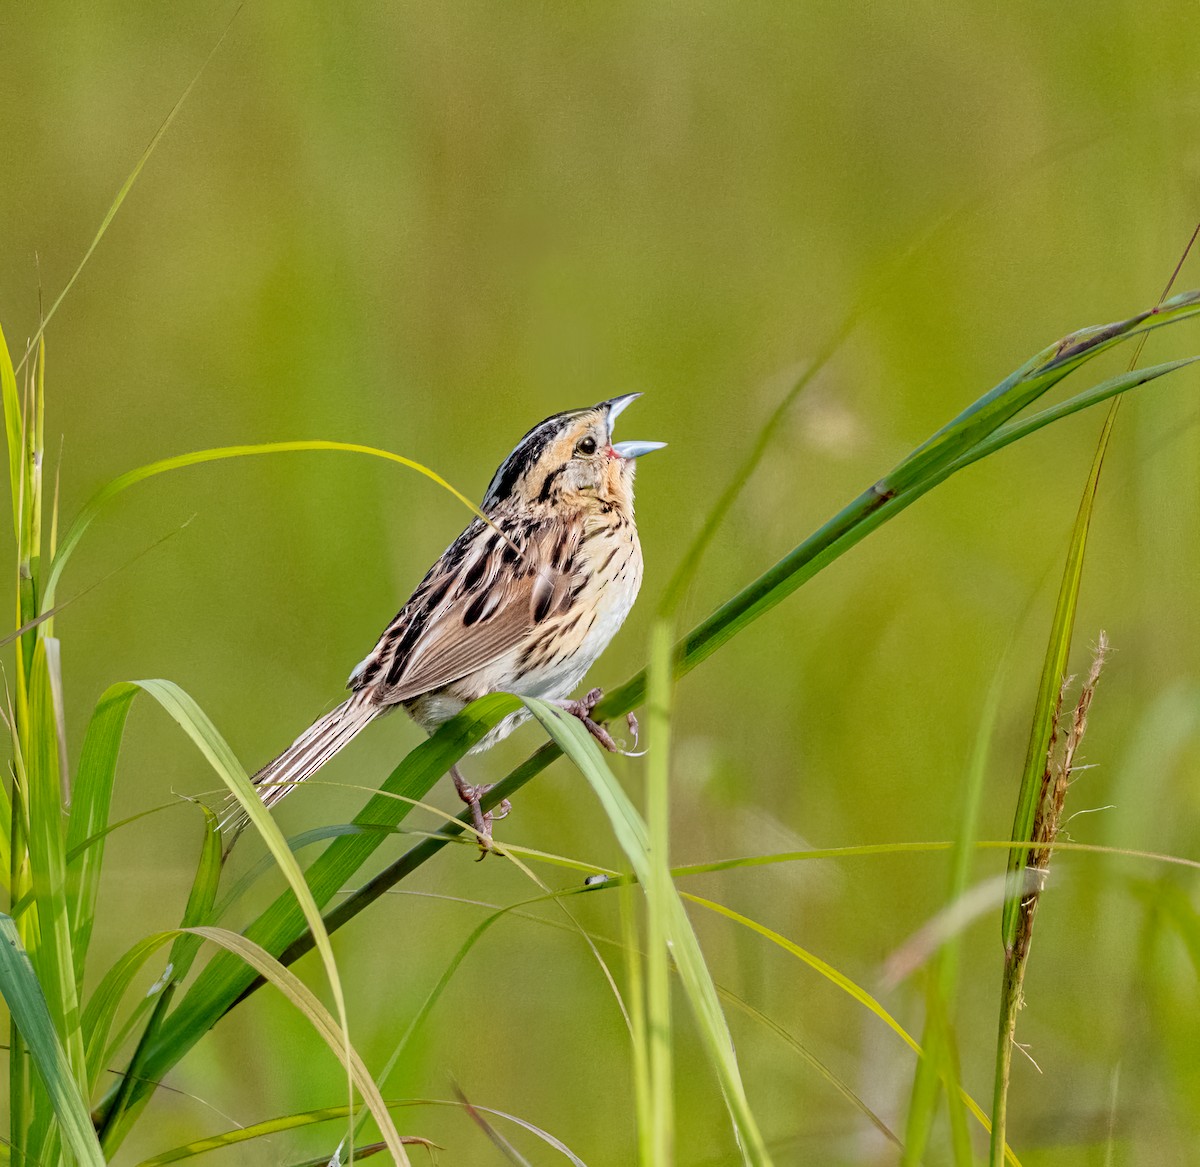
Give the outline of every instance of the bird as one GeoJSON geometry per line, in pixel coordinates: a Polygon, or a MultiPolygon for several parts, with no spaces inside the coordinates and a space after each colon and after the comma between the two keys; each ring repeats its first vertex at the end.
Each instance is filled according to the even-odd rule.
{"type": "MultiPolygon", "coordinates": [[[[492,476],[477,516],[447,548],[348,679],[349,697],[314,723],[251,778],[265,806],[273,807],[381,716],[401,707],[429,734],[479,697],[499,691],[550,701],[579,718],[605,749],[618,749],[609,732],[590,716],[603,691],[593,688],[579,701],[570,697],[628,617],[643,581],[643,559],[634,514],[634,482],[637,459],[666,445],[661,442],[611,440],[616,419],[641,393],[628,393],[588,407],[553,414],[528,431],[492,476]]],[[[482,857],[492,848],[492,824],[511,810],[507,801],[484,813],[480,801],[494,784],[472,785],[455,765],[449,772],[460,799],[467,805],[482,857]]],[[[503,739],[530,716],[524,708],[505,717],[469,752],[480,753],[503,739]]],[[[234,839],[245,818],[235,813],[228,823],[234,839]]]]}

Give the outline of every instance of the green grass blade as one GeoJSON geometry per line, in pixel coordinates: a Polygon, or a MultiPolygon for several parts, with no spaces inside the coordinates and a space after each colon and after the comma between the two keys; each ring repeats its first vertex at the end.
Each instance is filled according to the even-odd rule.
{"type": "Polygon", "coordinates": [[[30,946],[30,955],[79,1088],[86,1082],[80,1024],[78,995],[67,901],[66,868],[59,765],[58,731],[48,665],[51,643],[45,639],[37,641],[30,684],[30,716],[26,758],[29,830],[28,851],[33,899],[36,912],[36,946],[30,946]]]}
{"type": "MultiPolygon", "coordinates": [[[[279,1117],[193,1141],[142,1161],[137,1167],[158,1167],[196,1157],[205,1153],[280,1133],[347,1117],[348,1109],[344,1106],[331,1106],[279,1117]]],[[[472,1103],[471,1107],[476,1111],[508,1121],[533,1135],[561,1154],[575,1167],[586,1167],[583,1161],[558,1139],[533,1123],[504,1111],[472,1103]]],[[[391,1110],[426,1106],[466,1108],[463,1102],[437,1099],[404,1099],[387,1101],[385,1105],[391,1110]]],[[[411,1138],[404,1141],[419,1145],[429,1145],[427,1140],[411,1138]]],[[[323,1164],[327,1161],[323,1157],[319,1162],[323,1164]]]]}
{"type": "Polygon", "coordinates": [[[408,1167],[409,1161],[394,1123],[373,1079],[357,1053],[346,1039],[346,1022],[343,1005],[339,1002],[339,1015],[336,1021],[307,986],[263,949],[246,938],[228,930],[209,927],[199,927],[191,930],[195,935],[217,942],[242,959],[282,992],[310,1021],[335,1054],[342,1060],[354,1084],[361,1094],[395,1162],[403,1167],[408,1167]]]}
{"type": "Polygon", "coordinates": [[[45,340],[40,337],[37,348],[37,357],[30,381],[29,394],[29,439],[27,445],[27,538],[30,586],[35,600],[32,614],[36,614],[36,597],[39,589],[41,572],[43,492],[44,434],[44,400],[45,340]]]}
{"type": "MultiPolygon", "coordinates": [[[[168,941],[174,933],[153,934],[137,942],[107,970],[90,996],[83,1013],[82,1030],[86,1053],[89,1094],[96,1089],[106,1068],[110,1037],[117,1010],[133,980],[148,959],[168,941]]],[[[170,980],[165,974],[147,995],[147,1000],[156,997],[170,980]]]]}
{"type": "Polygon", "coordinates": [[[926,476],[932,470],[949,463],[1025,408],[1070,372],[1118,344],[1162,326],[1200,312],[1200,292],[1190,290],[1125,320],[1079,330],[1044,350],[952,420],[913,452],[884,480],[892,491],[899,493],[926,476]]]}
{"type": "MultiPolygon", "coordinates": [[[[720,998],[780,1039],[862,1114],[882,1135],[899,1148],[902,1142],[882,1119],[870,1109],[848,1084],[783,1027],[727,988],[717,985],[720,998]]],[[[615,889],[623,900],[635,893],[638,885],[627,877],[559,856],[550,856],[521,849],[527,856],[559,861],[557,865],[610,877],[600,884],[569,887],[554,893],[554,898],[561,899],[571,896],[600,894],[615,889]]],[[[429,892],[398,892],[453,903],[460,903],[541,926],[571,933],[577,932],[572,924],[521,910],[520,904],[506,906],[429,892]]],[[[622,940],[617,940],[591,932],[585,933],[594,944],[622,950],[639,961],[630,961],[634,969],[644,956],[633,929],[627,926],[633,920],[633,913],[622,904],[622,940]]],[[[632,976],[629,997],[632,1033],[637,1033],[636,1011],[643,994],[632,976]]],[[[647,1120],[638,1129],[649,1131],[650,1125],[647,1120]]],[[[542,902],[549,897],[539,897],[526,904],[542,902]]],[[[645,1045],[635,1039],[634,1052],[645,1045]]],[[[648,1077],[648,1071],[642,1071],[642,1078],[648,1077]]],[[[505,851],[515,850],[510,844],[505,851]]]]}
{"type": "Polygon", "coordinates": [[[0,397],[2,401],[9,460],[10,483],[15,535],[19,540],[22,527],[21,502],[23,495],[22,485],[25,465],[24,450],[24,423],[11,356],[2,329],[0,329],[0,397]]]}
{"type": "Polygon", "coordinates": [[[87,728],[78,765],[74,794],[67,826],[67,876],[69,917],[72,923],[76,978],[82,982],[93,927],[104,855],[106,834],[120,748],[126,720],[134,698],[140,690],[135,683],[121,682],[108,688],[97,703],[87,728]]]}
{"type": "MultiPolygon", "coordinates": [[[[201,854],[183,916],[182,925],[184,929],[213,924],[214,910],[222,869],[222,840],[218,825],[218,816],[209,808],[201,807],[204,818],[204,829],[201,842],[201,854]]],[[[200,946],[200,939],[191,932],[179,937],[173,945],[169,958],[172,981],[177,985],[187,976],[200,946]]]]}
{"type": "MultiPolygon", "coordinates": [[[[1026,842],[1031,838],[1037,798],[1046,761],[1060,690],[1066,675],[1091,520],[1100,474],[1116,414],[1118,399],[1111,407],[1100,438],[1073,527],[1068,554],[1053,616],[1049,641],[1035,701],[1033,719],[1021,781],[1012,835],[1014,842],[1026,842]]],[[[1011,897],[1006,901],[1002,924],[1002,935],[1006,950],[1011,949],[1015,939],[1020,906],[1020,897],[1011,897]]],[[[1009,855],[1008,868],[1010,875],[1016,875],[1027,863],[1027,851],[1017,848],[1009,855]]]]}
{"type": "MultiPolygon", "coordinates": [[[[646,865],[644,883],[647,921],[646,968],[646,1011],[651,1125],[649,1167],[674,1161],[673,1029],[672,1025],[669,956],[672,940],[673,909],[678,898],[669,867],[670,818],[669,777],[672,624],[666,619],[657,619],[651,631],[647,725],[651,747],[647,760],[646,800],[647,846],[653,861],[646,865]]],[[[729,1034],[719,1032],[715,1039],[722,1042],[729,1034]]]]}
{"type": "Polygon", "coordinates": [[[1004,448],[1057,421],[1127,392],[1200,361],[1200,357],[1190,357],[1136,370],[1126,371],[1038,413],[1006,423],[951,464],[944,476],[937,476],[937,482],[943,481],[945,477],[1004,448]]]}
{"type": "Polygon", "coordinates": [[[106,484],[86,503],[62,538],[46,582],[42,604],[43,609],[53,608],[57,586],[67,562],[87,529],[109,501],[130,487],[154,477],[174,470],[228,459],[294,452],[328,451],[356,453],[384,459],[410,468],[434,482],[455,497],[476,516],[491,524],[490,520],[463,494],[433,470],[414,460],[392,452],[360,444],[320,440],[306,440],[221,447],[192,452],[160,460],[126,472],[106,484]]]}
{"type": "Polygon", "coordinates": [[[653,851],[648,828],[608,768],[599,748],[580,722],[557,707],[533,698],[525,702],[547,731],[587,779],[603,805],[623,850],[644,887],[654,886],[656,879],[670,884],[671,896],[666,932],[682,987],[696,1018],[698,1031],[718,1078],[735,1127],[743,1157],[748,1164],[770,1164],[770,1159],[745,1094],[733,1045],[717,993],[682,902],[671,881],[666,856],[653,851]],[[652,871],[654,865],[661,866],[661,872],[652,871]]]}
{"type": "Polygon", "coordinates": [[[16,1027],[20,1032],[50,1099],[64,1143],[81,1167],[103,1167],[105,1160],[91,1122],[86,1100],[79,1087],[36,975],[11,917],[0,914],[0,988],[16,1027]]]}
{"type": "Polygon", "coordinates": [[[645,961],[639,942],[635,893],[631,883],[623,881],[619,888],[619,915],[621,926],[621,946],[625,954],[632,1047],[632,1069],[639,1164],[652,1163],[653,1114],[650,1075],[650,1037],[647,1016],[645,989],[645,961]]]}
{"type": "MultiPolygon", "coordinates": [[[[873,995],[825,961],[777,932],[723,905],[689,893],[682,893],[683,898],[726,918],[762,936],[805,963],[873,1014],[889,1028],[919,1057],[925,1056],[922,1047],[873,995]]],[[[963,1103],[983,1128],[990,1132],[991,1125],[981,1107],[964,1091],[959,1094],[963,1103]]],[[[1010,1167],[1020,1167],[1019,1162],[1010,1148],[1004,1147],[1004,1156],[1010,1167]]]]}

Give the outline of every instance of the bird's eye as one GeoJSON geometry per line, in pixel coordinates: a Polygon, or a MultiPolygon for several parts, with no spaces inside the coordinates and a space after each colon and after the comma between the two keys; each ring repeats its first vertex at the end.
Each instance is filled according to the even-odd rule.
{"type": "Polygon", "coordinates": [[[583,438],[577,445],[577,452],[586,456],[589,456],[595,453],[597,449],[597,444],[596,440],[593,436],[589,435],[583,438]]]}

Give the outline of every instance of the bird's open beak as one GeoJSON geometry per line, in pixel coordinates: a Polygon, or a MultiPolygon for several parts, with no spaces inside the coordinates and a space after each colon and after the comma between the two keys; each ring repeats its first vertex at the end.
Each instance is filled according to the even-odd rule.
{"type": "MultiPolygon", "coordinates": [[[[612,451],[624,459],[635,459],[655,450],[663,448],[667,443],[646,441],[628,441],[612,444],[612,451]]],[[[617,416],[635,400],[643,394],[633,393],[612,399],[606,403],[608,407],[608,425],[610,436],[617,416]]]]}
{"type": "Polygon", "coordinates": [[[614,444],[612,448],[621,457],[627,459],[634,459],[648,453],[665,447],[667,443],[648,441],[628,441],[614,444]]]}

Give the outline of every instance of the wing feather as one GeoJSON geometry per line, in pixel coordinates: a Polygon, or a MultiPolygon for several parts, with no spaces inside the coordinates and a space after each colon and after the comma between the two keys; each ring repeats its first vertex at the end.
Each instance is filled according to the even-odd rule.
{"type": "Polygon", "coordinates": [[[470,526],[428,574],[407,605],[383,633],[375,649],[351,679],[352,689],[373,688],[373,697],[379,704],[396,704],[439,689],[489,665],[527,642],[540,623],[558,608],[574,585],[576,535],[558,524],[524,532],[519,557],[508,542],[478,523],[470,526]]]}

